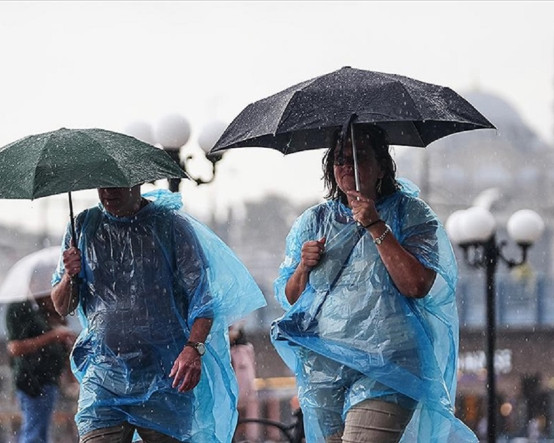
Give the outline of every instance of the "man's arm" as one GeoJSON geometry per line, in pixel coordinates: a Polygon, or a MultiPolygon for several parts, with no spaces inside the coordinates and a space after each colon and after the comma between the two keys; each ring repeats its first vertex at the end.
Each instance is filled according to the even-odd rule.
{"type": "MultiPolygon", "coordinates": [[[[169,376],[174,378],[172,386],[180,392],[191,390],[198,384],[201,374],[201,356],[197,350],[191,346],[184,346],[174,363],[169,376]]],[[[211,329],[213,321],[211,318],[197,318],[192,326],[189,341],[196,342],[205,343],[211,329]]]]}
{"type": "Polygon", "coordinates": [[[78,275],[81,269],[81,255],[79,250],[75,247],[71,247],[63,252],[63,260],[65,271],[60,282],[54,286],[51,295],[56,310],[60,315],[65,316],[74,311],[78,302],[78,294],[79,286],[73,277],[78,275]]]}
{"type": "Polygon", "coordinates": [[[7,346],[8,353],[13,357],[18,357],[36,352],[43,348],[49,344],[57,342],[64,343],[70,346],[75,338],[75,334],[69,329],[65,327],[58,327],[38,336],[30,338],[17,340],[12,340],[8,341],[7,346]]]}
{"type": "MultiPolygon", "coordinates": [[[[187,308],[189,312],[181,312],[182,317],[189,319],[192,314],[194,318],[187,341],[197,343],[205,343],[212,328],[214,312],[213,302],[206,273],[207,261],[193,227],[188,220],[177,215],[174,220],[175,249],[176,261],[175,265],[176,269],[174,276],[183,287],[179,296],[188,298],[187,308]]],[[[172,386],[180,392],[191,390],[197,385],[200,380],[202,367],[200,354],[193,346],[184,346],[175,360],[169,375],[173,380],[172,386]]]]}

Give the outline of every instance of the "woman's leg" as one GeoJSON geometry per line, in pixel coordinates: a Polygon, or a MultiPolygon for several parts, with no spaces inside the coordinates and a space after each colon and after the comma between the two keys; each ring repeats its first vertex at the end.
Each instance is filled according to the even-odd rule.
{"type": "Polygon", "coordinates": [[[325,441],[325,443],[342,443],[342,432],[335,434],[326,438],[325,441]]]}
{"type": "Polygon", "coordinates": [[[144,443],[180,443],[180,441],[171,437],[167,435],[151,429],[139,427],[137,427],[138,434],[142,439],[144,443]]]}
{"type": "Polygon", "coordinates": [[[379,400],[366,400],[352,407],[347,414],[345,423],[345,427],[342,438],[342,443],[397,443],[402,436],[407,425],[414,411],[403,408],[396,404],[379,400]]]}

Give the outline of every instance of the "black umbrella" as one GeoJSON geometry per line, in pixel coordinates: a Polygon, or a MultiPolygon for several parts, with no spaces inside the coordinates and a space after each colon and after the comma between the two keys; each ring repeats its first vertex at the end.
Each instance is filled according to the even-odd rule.
{"type": "Polygon", "coordinates": [[[374,124],[385,130],[390,144],[423,147],[440,138],[458,132],[495,127],[466,100],[449,88],[423,82],[403,76],[344,67],[338,70],[298,84],[247,106],[230,124],[209,153],[216,153],[227,149],[243,147],[266,147],[276,149],[286,154],[310,149],[329,148],[335,142],[337,132],[350,121],[355,126],[362,124],[374,124]]]}

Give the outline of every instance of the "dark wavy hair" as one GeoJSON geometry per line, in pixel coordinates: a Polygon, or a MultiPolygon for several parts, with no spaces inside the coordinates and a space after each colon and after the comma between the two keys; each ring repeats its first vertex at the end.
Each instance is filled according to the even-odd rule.
{"type": "MultiPolygon", "coordinates": [[[[375,125],[367,124],[362,125],[354,125],[354,132],[356,140],[356,148],[359,152],[365,150],[373,150],[377,161],[383,170],[384,174],[378,196],[380,198],[391,194],[397,190],[399,186],[396,180],[396,165],[389,151],[389,145],[385,131],[375,125]]],[[[324,185],[327,190],[326,199],[340,199],[341,202],[346,203],[347,201],[346,195],[341,191],[337,184],[334,173],[334,165],[335,153],[337,149],[343,149],[346,142],[346,138],[340,136],[342,131],[338,130],[335,136],[335,141],[332,146],[325,154],[322,161],[324,185]]]]}

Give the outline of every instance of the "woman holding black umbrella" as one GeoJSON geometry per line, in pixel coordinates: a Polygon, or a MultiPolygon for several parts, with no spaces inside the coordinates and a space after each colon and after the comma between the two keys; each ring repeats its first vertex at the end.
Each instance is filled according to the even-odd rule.
{"type": "Polygon", "coordinates": [[[478,441],[473,433],[453,415],[456,380],[456,363],[458,347],[458,320],[454,293],[457,276],[456,264],[452,249],[441,223],[428,205],[417,197],[417,190],[413,184],[395,177],[395,168],[384,132],[374,125],[356,125],[354,131],[355,150],[345,129],[340,133],[336,144],[324,157],[324,175],[328,200],[305,211],[294,224],[287,238],[286,256],[275,284],[276,295],[287,312],[273,326],[273,341],[278,351],[296,375],[308,442],[398,442],[478,441]],[[357,156],[358,172],[353,166],[353,155],[357,156]]]}

